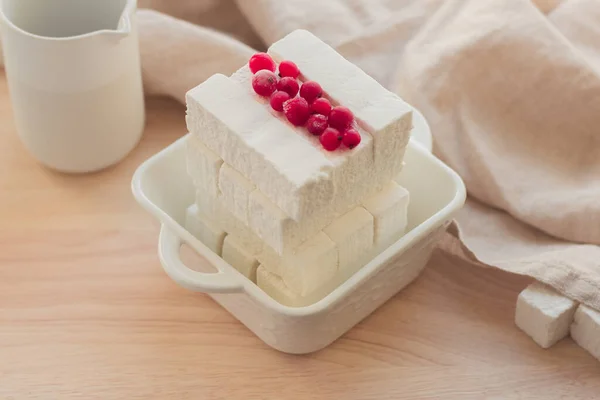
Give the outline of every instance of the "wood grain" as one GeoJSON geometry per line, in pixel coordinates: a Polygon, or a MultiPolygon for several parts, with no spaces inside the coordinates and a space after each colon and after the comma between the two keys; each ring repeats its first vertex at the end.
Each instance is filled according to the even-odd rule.
{"type": "Polygon", "coordinates": [[[549,350],[542,350],[516,328],[513,321],[516,296],[530,281],[493,270],[478,269],[436,253],[423,276],[326,350],[306,356],[288,356],[270,349],[206,296],[189,292],[177,286],[162,272],[156,254],[158,224],[135,203],[130,190],[130,179],[138,164],[185,133],[184,108],[168,100],[153,99],[148,102],[148,125],[142,142],[124,162],[106,171],[87,176],[65,176],[39,167],[19,142],[11,113],[5,78],[0,75],[0,399],[296,399],[482,399],[538,398],[593,399],[600,393],[600,364],[567,338],[549,350]]]}

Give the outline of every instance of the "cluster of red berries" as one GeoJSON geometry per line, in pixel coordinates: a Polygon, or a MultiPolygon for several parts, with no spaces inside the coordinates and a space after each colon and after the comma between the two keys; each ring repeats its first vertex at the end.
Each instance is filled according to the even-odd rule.
{"type": "Polygon", "coordinates": [[[290,61],[282,61],[279,65],[279,77],[275,73],[278,64],[266,53],[257,53],[250,58],[249,67],[253,74],[252,85],[253,89],[258,95],[270,98],[270,105],[275,111],[283,112],[289,122],[296,126],[304,126],[313,135],[318,136],[323,147],[329,151],[335,151],[342,143],[351,150],[360,144],[361,137],[358,131],[353,128],[354,117],[352,113],[347,107],[339,106],[333,107],[327,99],[323,97],[323,90],[317,82],[311,81],[303,82],[300,86],[298,79],[300,72],[296,64],[290,61]]]}

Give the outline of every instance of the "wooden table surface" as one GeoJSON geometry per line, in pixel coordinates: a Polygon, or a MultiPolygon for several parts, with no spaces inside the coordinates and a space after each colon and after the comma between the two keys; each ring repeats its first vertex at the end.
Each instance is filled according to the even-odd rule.
{"type": "Polygon", "coordinates": [[[4,77],[0,72],[0,400],[9,399],[365,399],[481,399],[540,398],[591,399],[600,397],[600,364],[568,338],[549,350],[542,350],[513,325],[516,295],[529,283],[528,279],[465,265],[436,252],[423,276],[327,349],[307,356],[284,355],[269,348],[208,297],[176,286],[162,271],[156,255],[158,224],[137,205],[130,192],[130,179],[137,165],[185,133],[183,107],[169,100],[149,99],[147,128],[142,142],[124,162],[98,174],[68,177],[42,168],[29,156],[17,138],[4,77]]]}

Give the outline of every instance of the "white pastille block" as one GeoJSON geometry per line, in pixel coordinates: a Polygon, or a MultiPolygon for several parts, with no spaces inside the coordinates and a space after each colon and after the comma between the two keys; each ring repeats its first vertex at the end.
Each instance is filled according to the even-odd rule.
{"type": "Polygon", "coordinates": [[[281,277],[271,272],[263,266],[261,264],[257,270],[257,285],[266,293],[276,301],[284,305],[292,307],[299,307],[307,305],[307,301],[301,296],[290,289],[286,286],[281,277]]]}
{"type": "Polygon", "coordinates": [[[277,254],[274,250],[267,245],[246,226],[238,219],[231,214],[218,200],[199,191],[196,198],[196,203],[188,208],[188,213],[194,215],[198,214],[203,220],[207,221],[213,225],[221,227],[234,242],[249,255],[251,255],[262,263],[273,273],[279,275],[283,275],[282,262],[282,256],[277,254]]]}
{"type": "Polygon", "coordinates": [[[271,272],[261,264],[257,270],[257,278],[256,283],[262,290],[275,300],[284,305],[292,307],[298,307],[307,306],[320,300],[337,287],[342,282],[337,277],[328,281],[319,289],[307,295],[303,296],[295,292],[287,286],[280,276],[271,272]]]}
{"type": "Polygon", "coordinates": [[[186,140],[186,158],[187,170],[194,183],[195,186],[203,189],[214,197],[218,194],[218,185],[219,171],[224,161],[218,155],[209,149],[197,138],[191,135],[186,140]]]}
{"type": "Polygon", "coordinates": [[[406,229],[409,198],[409,192],[404,188],[392,181],[385,186],[381,191],[362,202],[363,207],[374,216],[375,233],[374,240],[376,250],[383,250],[399,239],[406,229]]]}
{"type": "Polygon", "coordinates": [[[539,282],[535,282],[522,291],[518,297],[517,302],[515,316],[515,322],[517,326],[527,334],[540,346],[544,348],[549,348],[558,341],[567,336],[577,307],[577,303],[557,292],[551,288],[539,282]]]}
{"type": "Polygon", "coordinates": [[[294,250],[280,256],[272,252],[264,251],[256,256],[263,268],[282,278],[288,288],[301,296],[307,296],[317,291],[334,278],[338,271],[338,253],[334,242],[323,232],[319,233],[299,246],[294,250]]]}
{"type": "Polygon", "coordinates": [[[196,197],[196,204],[189,207],[198,213],[206,220],[220,227],[235,238],[236,242],[240,243],[247,251],[253,254],[260,254],[265,246],[263,241],[256,235],[244,224],[227,210],[219,200],[209,195],[204,192],[198,191],[196,197]]]}
{"type": "Polygon", "coordinates": [[[338,256],[337,249],[334,243],[325,233],[321,232],[302,244],[291,254],[285,254],[281,260],[281,267],[283,271],[282,277],[287,286],[295,292],[303,296],[305,296],[317,290],[325,284],[335,276],[338,270],[338,256]]]}
{"type": "Polygon", "coordinates": [[[283,276],[283,267],[282,256],[274,252],[273,249],[266,245],[256,254],[256,257],[263,267],[270,271],[278,276],[283,276]]]}
{"type": "MultiPolygon", "coordinates": [[[[300,222],[298,222],[289,217],[266,197],[260,190],[255,190],[250,195],[248,216],[250,229],[258,235],[268,245],[273,248],[276,253],[281,255],[287,250],[292,249],[306,240],[312,235],[320,231],[326,223],[317,218],[310,217],[300,222]]],[[[335,216],[330,217],[332,220],[335,216]]]]}
{"type": "Polygon", "coordinates": [[[322,231],[335,243],[338,253],[338,263],[340,271],[349,269],[354,271],[362,266],[366,260],[366,257],[370,254],[373,247],[374,237],[374,221],[373,216],[362,207],[357,207],[337,219],[322,231]]]}
{"type": "Polygon", "coordinates": [[[241,174],[226,163],[220,170],[218,185],[220,192],[218,198],[229,211],[244,224],[248,224],[248,202],[250,193],[255,189],[255,185],[241,174]]]}
{"type": "Polygon", "coordinates": [[[209,221],[196,212],[194,208],[191,207],[187,209],[185,225],[187,230],[217,255],[221,256],[226,233],[219,225],[209,221]]]}
{"type": "Polygon", "coordinates": [[[577,309],[574,316],[574,321],[570,329],[571,336],[576,343],[597,359],[600,360],[600,312],[597,311],[585,305],[580,305],[577,309]]]}
{"type": "Polygon", "coordinates": [[[291,60],[298,65],[303,78],[319,82],[329,98],[336,103],[348,107],[354,114],[360,126],[372,135],[374,142],[375,170],[388,174],[389,181],[400,171],[404,152],[412,129],[412,108],[398,96],[386,89],[374,79],[307,30],[296,30],[271,46],[268,51],[277,60],[291,60]]]}
{"type": "Polygon", "coordinates": [[[256,271],[259,264],[254,255],[246,251],[241,244],[237,242],[233,236],[229,235],[225,237],[223,245],[222,258],[237,270],[249,279],[256,283],[256,271]]]}
{"type": "Polygon", "coordinates": [[[328,203],[334,198],[335,190],[331,176],[333,165],[323,152],[315,147],[290,124],[282,120],[255,96],[251,95],[247,88],[221,74],[216,74],[186,94],[188,109],[186,120],[191,133],[198,136],[206,146],[219,155],[226,162],[255,184],[263,193],[289,216],[298,220],[315,205],[328,203]]]}

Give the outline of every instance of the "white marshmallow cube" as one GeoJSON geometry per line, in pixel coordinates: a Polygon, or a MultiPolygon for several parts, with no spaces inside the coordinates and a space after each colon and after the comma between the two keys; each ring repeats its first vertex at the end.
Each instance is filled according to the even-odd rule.
{"type": "Polygon", "coordinates": [[[370,254],[373,247],[374,235],[374,221],[373,216],[362,207],[357,207],[337,219],[322,231],[335,243],[338,253],[339,270],[350,270],[352,273],[362,266],[370,254]]]}
{"type": "Polygon", "coordinates": [[[217,196],[218,192],[218,185],[219,171],[224,161],[218,155],[209,149],[197,138],[191,135],[186,140],[186,152],[187,170],[194,183],[195,186],[203,189],[212,196],[217,196]]]}
{"type": "Polygon", "coordinates": [[[207,221],[213,225],[220,226],[245,253],[255,258],[265,265],[271,272],[280,276],[283,274],[282,263],[282,257],[267,245],[246,226],[229,212],[218,200],[201,192],[197,192],[196,204],[189,207],[188,212],[194,215],[200,215],[203,220],[207,221]]]}
{"type": "Polygon", "coordinates": [[[302,296],[295,292],[287,286],[280,276],[271,272],[262,265],[257,268],[257,285],[266,293],[276,301],[284,305],[292,307],[298,307],[307,306],[320,300],[330,293],[340,283],[338,278],[333,279],[328,282],[319,289],[305,296],[302,296]]]}
{"type": "Polygon", "coordinates": [[[321,232],[302,244],[291,254],[285,254],[281,259],[281,266],[283,269],[282,279],[290,289],[302,296],[305,296],[317,290],[333,278],[334,278],[338,270],[338,256],[337,249],[334,243],[325,233],[321,232]]]}
{"type": "Polygon", "coordinates": [[[255,257],[244,249],[241,244],[237,243],[234,237],[230,235],[225,237],[222,252],[222,258],[237,270],[249,279],[256,283],[256,271],[259,264],[255,257]]]}
{"type": "Polygon", "coordinates": [[[196,204],[191,206],[206,220],[219,226],[229,234],[233,235],[237,243],[239,243],[251,254],[260,254],[265,246],[263,241],[257,236],[245,225],[225,208],[219,200],[198,190],[196,197],[196,204]]]}
{"type": "Polygon", "coordinates": [[[263,266],[261,264],[257,270],[257,285],[266,293],[275,300],[281,304],[293,307],[297,307],[305,305],[301,296],[290,290],[279,276],[271,272],[263,266]]]}
{"type": "Polygon", "coordinates": [[[374,242],[377,250],[382,251],[399,239],[406,229],[407,221],[409,198],[409,192],[404,188],[392,181],[376,194],[363,201],[362,206],[374,216],[375,233],[374,242]]]}
{"type": "Polygon", "coordinates": [[[256,256],[264,269],[281,277],[287,286],[293,291],[301,296],[305,296],[314,292],[332,280],[338,272],[338,253],[334,242],[323,231],[319,233],[299,246],[294,250],[280,256],[271,251],[263,251],[256,256]]]}
{"type": "Polygon", "coordinates": [[[247,179],[241,174],[226,163],[220,170],[219,179],[218,183],[220,191],[218,198],[230,212],[244,224],[248,224],[248,207],[249,195],[255,188],[254,184],[247,179]]]}
{"type": "Polygon", "coordinates": [[[539,282],[535,282],[522,291],[518,297],[517,302],[515,316],[515,322],[517,326],[527,334],[540,346],[547,349],[569,334],[569,328],[573,320],[577,304],[576,302],[566,297],[547,286],[539,282]]]}
{"type": "Polygon", "coordinates": [[[600,312],[597,311],[585,305],[580,305],[577,309],[574,316],[574,321],[570,329],[571,336],[576,343],[597,359],[600,360],[600,312]]]}
{"type": "Polygon", "coordinates": [[[321,223],[318,219],[308,218],[298,223],[289,217],[274,204],[259,190],[255,190],[250,195],[248,216],[250,229],[257,234],[267,245],[271,246],[277,254],[284,254],[287,250],[292,249],[303,242],[322,228],[321,223]]]}
{"type": "Polygon", "coordinates": [[[214,223],[204,218],[197,212],[197,208],[193,207],[188,207],[186,214],[185,226],[188,231],[217,255],[221,256],[224,241],[227,233],[222,229],[220,225],[214,223]]]}

